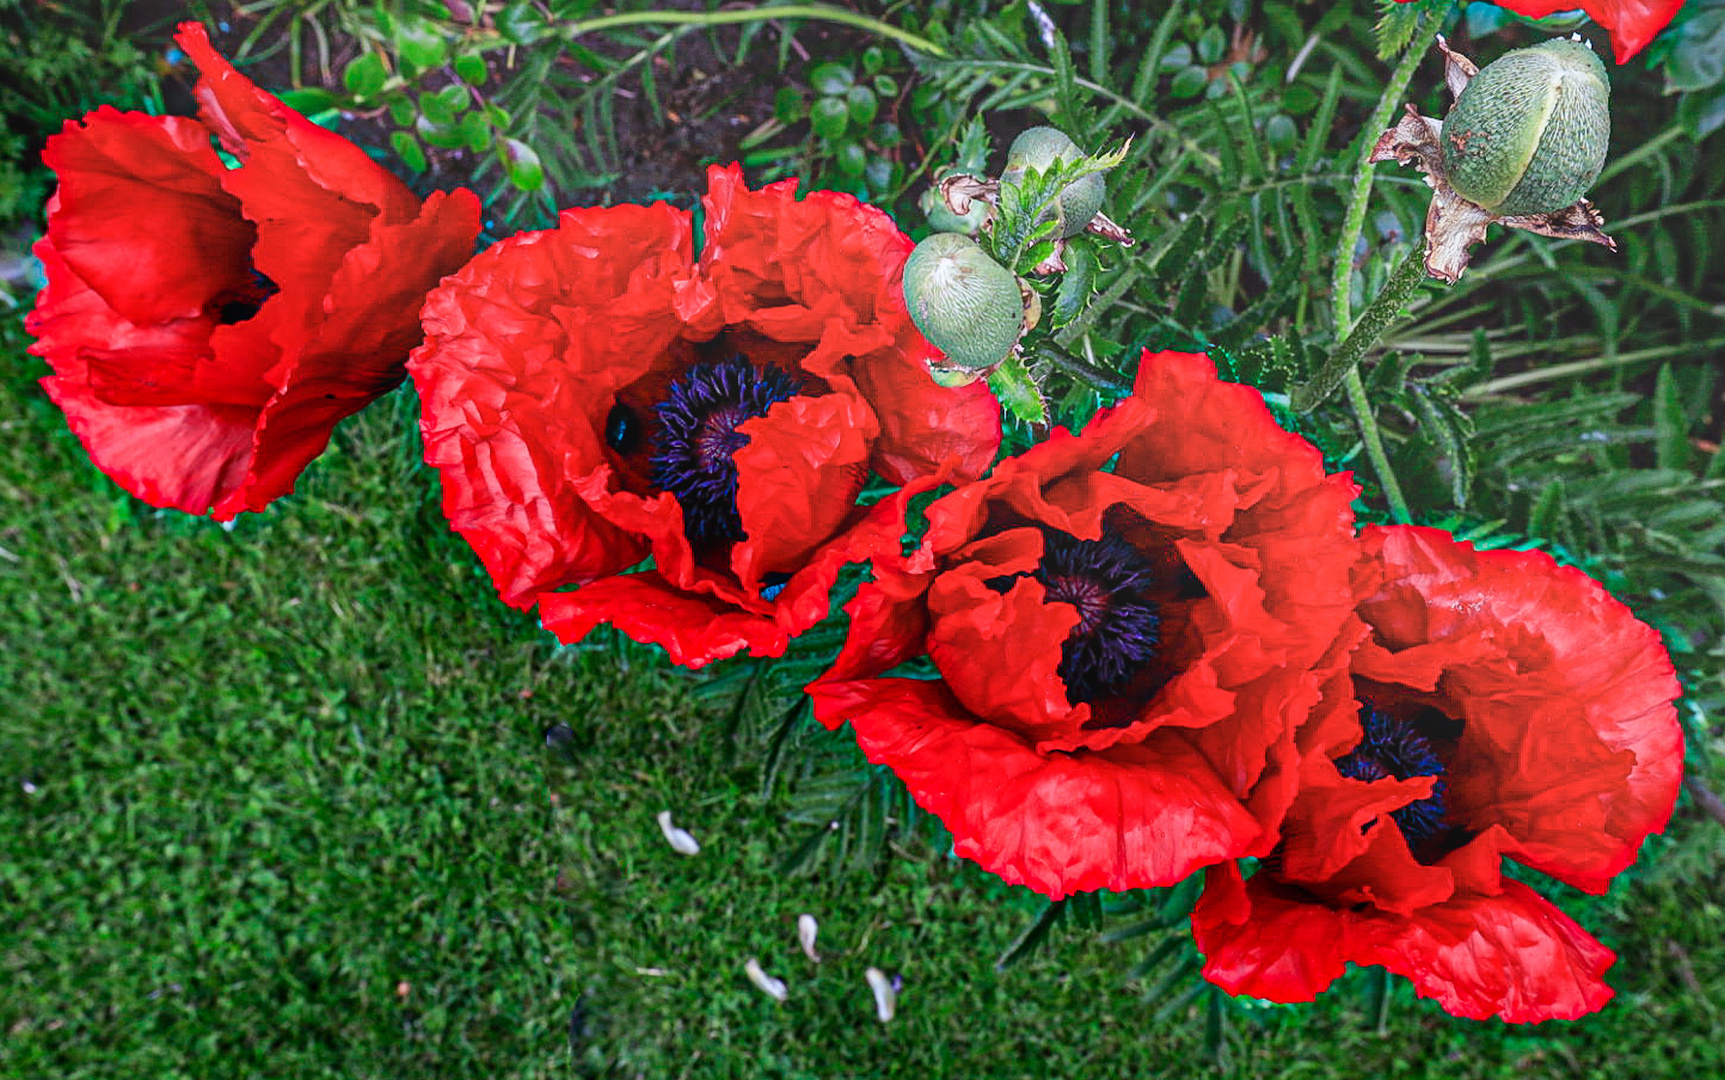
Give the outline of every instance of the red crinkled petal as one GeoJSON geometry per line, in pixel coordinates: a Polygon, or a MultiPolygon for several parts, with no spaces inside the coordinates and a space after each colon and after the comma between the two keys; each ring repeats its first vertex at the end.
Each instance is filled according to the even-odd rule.
{"type": "Polygon", "coordinates": [[[1432,998],[1451,1014],[1474,1019],[1498,1017],[1511,1024],[1575,1018],[1599,1010],[1614,994],[1602,977],[1616,956],[1546,900],[1518,881],[1506,881],[1501,895],[1464,897],[1423,908],[1411,919],[1340,909],[1302,899],[1298,890],[1270,881],[1262,873],[1242,885],[1236,867],[1226,866],[1209,870],[1204,894],[1191,917],[1195,938],[1206,959],[1204,977],[1230,991],[1283,1002],[1307,1002],[1338,978],[1347,962],[1380,965],[1411,980],[1421,996],[1432,998]]]}
{"type": "Polygon", "coordinates": [[[401,383],[406,374],[404,359],[420,339],[419,306],[444,274],[466,262],[480,227],[480,205],[474,193],[459,188],[452,193],[433,192],[412,221],[391,224],[381,214],[372,221],[370,240],[347,251],[331,284],[321,318],[310,322],[298,348],[265,374],[277,391],[258,415],[251,465],[244,484],[214,509],[213,517],[224,521],[245,510],[259,510],[292,489],[301,471],[325,449],[335,424],[401,383]]]}
{"type": "Polygon", "coordinates": [[[114,405],[102,400],[92,383],[87,356],[91,343],[101,342],[112,355],[131,358],[142,368],[164,355],[208,354],[208,320],[174,320],[161,324],[137,326],[116,312],[61,260],[47,236],[34,246],[34,253],[42,261],[48,282],[28,320],[28,329],[39,338],[28,351],[47,360],[55,373],[40,380],[49,398],[66,414],[68,423],[98,468],[126,490],[151,504],[201,515],[215,499],[242,481],[251,443],[256,408],[197,404],[161,405],[114,405]]]}
{"type": "Polygon", "coordinates": [[[845,393],[814,397],[799,395],[773,406],[765,415],[742,423],[736,430],[750,440],[731,457],[738,473],[736,505],[747,538],[733,546],[732,567],[745,587],[757,587],[762,574],[773,571],[794,573],[825,540],[835,534],[851,516],[866,477],[875,423],[867,405],[845,393]]]}
{"type": "Polygon", "coordinates": [[[518,234],[482,252],[427,297],[422,316],[427,339],[407,363],[420,396],[427,462],[440,470],[447,519],[476,549],[504,601],[524,608],[542,591],[608,576],[642,560],[648,545],[593,510],[575,488],[596,470],[617,460],[603,443],[604,425],[618,390],[640,377],[679,337],[684,325],[676,312],[691,269],[689,214],[663,204],[567,211],[555,230],[518,234]]]}
{"type": "Polygon", "coordinates": [[[1556,13],[1581,8],[1597,23],[1609,31],[1618,65],[1625,64],[1651,41],[1672,19],[1681,7],[1684,0],[1494,0],[1502,7],[1531,18],[1541,18],[1556,13]]]}
{"type": "Polygon", "coordinates": [[[228,519],[244,509],[257,510],[291,489],[298,474],[325,446],[333,424],[400,381],[406,352],[418,336],[417,311],[425,289],[465,259],[478,232],[478,205],[470,192],[436,197],[423,209],[406,188],[345,139],[319,129],[241,76],[210,47],[202,27],[187,22],[177,38],[204,73],[198,89],[208,123],[244,164],[226,170],[210,145],[210,129],[189,120],[138,116],[103,108],[51,141],[45,158],[62,180],[40,250],[51,279],[29,323],[56,375],[45,384],[100,468],[152,504],[228,519]],[[223,325],[224,306],[258,304],[250,317],[223,325]],[[254,267],[279,291],[267,296],[254,267]]]}
{"type": "MultiPolygon", "coordinates": [[[[302,211],[285,214],[283,220],[306,230],[305,241],[329,229],[332,235],[347,229],[355,244],[365,239],[365,223],[374,212],[393,222],[414,219],[420,204],[408,188],[351,141],[310,121],[236,71],[210,44],[203,25],[185,21],[178,26],[175,40],[199,69],[200,79],[195,89],[202,119],[244,167],[258,161],[249,190],[263,200],[259,206],[277,209],[306,198],[302,211]],[[273,178],[278,190],[265,191],[267,178],[273,178]],[[339,195],[348,205],[330,202],[329,194],[339,195]]],[[[291,231],[276,238],[286,265],[293,261],[291,231]]]]}
{"type": "MultiPolygon", "coordinates": [[[[1317,451],[1277,428],[1255,390],[1218,383],[1206,356],[1145,354],[1137,393],[1101,414],[1078,436],[1061,431],[929,506],[924,544],[914,556],[875,559],[876,582],[859,591],[846,644],[832,671],[810,688],[823,724],[850,720],[875,760],[889,763],[963,841],[960,851],[1038,889],[1079,890],[1142,875],[1148,880],[1212,861],[1216,850],[1267,855],[1297,787],[1299,751],[1294,732],[1326,693],[1352,701],[1346,658],[1365,630],[1353,613],[1358,546],[1352,535],[1350,482],[1324,476],[1317,451]],[[1043,552],[1039,524],[1091,540],[1102,534],[1107,512],[1122,507],[1171,567],[1188,567],[1206,589],[1163,625],[1170,678],[1136,716],[1122,701],[1073,708],[1058,673],[1064,642],[1077,616],[1029,577],[1001,589],[1002,579],[1034,570],[1043,552]],[[1054,809],[1061,791],[1115,790],[1139,765],[1149,769],[1130,810],[1137,821],[1181,821],[1186,809],[1159,800],[1197,797],[1201,822],[1255,822],[1208,846],[1180,847],[1193,823],[1135,835],[1130,845],[1076,838],[1054,809]],[[918,689],[868,678],[913,655],[920,638],[943,678],[918,689]],[[1158,446],[1185,438],[1209,443],[1213,454],[1177,473],[1145,461],[1158,446]],[[1197,794],[1162,787],[1167,764],[1180,762],[1197,794]],[[984,750],[993,757],[984,781],[957,788],[956,771],[978,768],[984,750]],[[1275,565],[1284,555],[1296,564],[1297,576],[1275,565]],[[1109,861],[1123,852],[1141,871],[1109,861]],[[1022,855],[1036,844],[1053,854],[1022,855]]],[[[1109,812],[1098,800],[1087,810],[1104,833],[1109,812]]]]}
{"type": "Polygon", "coordinates": [[[1363,541],[1386,574],[1381,590],[1359,608],[1380,647],[1361,654],[1365,673],[1380,681],[1404,681],[1397,663],[1403,649],[1413,655],[1405,684],[1419,686],[1441,666],[1440,700],[1466,721],[1449,775],[1452,813],[1474,828],[1500,824],[1514,839],[1509,855],[1587,891],[1599,891],[1630,862],[1647,834],[1664,829],[1682,778],[1682,735],[1672,703],[1681,691],[1658,635],[1589,577],[1538,552],[1476,551],[1439,530],[1399,526],[1367,529],[1363,541]]]}
{"type": "MultiPolygon", "coordinates": [[[[725,577],[705,570],[692,582],[673,582],[655,570],[610,577],[571,592],[542,593],[538,598],[543,625],[567,643],[579,640],[600,623],[611,623],[639,642],[663,645],[675,663],[693,668],[744,651],[755,656],[779,656],[790,639],[829,615],[831,590],[844,566],[897,552],[905,506],[910,498],[942,481],[939,474],[913,483],[866,511],[857,513],[853,524],[811,555],[772,601],[762,599],[757,589],[741,592],[725,577]]],[[[638,509],[644,518],[657,515],[681,524],[680,510],[670,496],[660,495],[670,505],[658,510],[643,505],[638,509]]],[[[590,482],[593,491],[609,490],[601,475],[590,482]]]]}
{"type": "Polygon", "coordinates": [[[48,231],[53,248],[67,266],[125,320],[140,326],[200,317],[218,296],[249,283],[249,253],[256,236],[254,227],[242,218],[238,201],[223,191],[221,181],[226,170],[210,145],[208,131],[190,119],[126,113],[104,105],[80,120],[67,120],[61,133],[49,139],[42,158],[60,179],[56,202],[51,206],[48,231]]]}
{"type": "Polygon", "coordinates": [[[811,357],[804,366],[838,388],[855,388],[879,417],[880,437],[874,448],[874,468],[896,484],[930,473],[957,456],[960,479],[979,476],[993,459],[1000,440],[1000,407],[985,385],[942,388],[929,377],[925,362],[931,351],[907,315],[902,298],[902,267],[914,245],[885,213],[846,194],[817,190],[798,202],[794,178],[748,191],[738,165],[709,167],[702,269],[714,287],[727,324],[746,327],[778,342],[816,343],[834,334],[866,328],[880,336],[880,344],[865,350],[823,350],[827,358],[811,357]]]}
{"type": "Polygon", "coordinates": [[[658,572],[649,570],[603,578],[571,592],[539,594],[538,599],[543,626],[565,642],[578,641],[601,622],[610,623],[634,640],[664,646],[674,663],[694,669],[741,652],[767,657],[782,655],[790,639],[771,616],[742,610],[722,599],[673,587],[658,572]]]}
{"type": "Polygon", "coordinates": [[[1023,884],[1052,898],[1102,888],[1117,890],[1168,885],[1201,866],[1238,855],[1258,838],[1261,828],[1200,756],[1175,735],[1097,753],[1041,754],[1010,732],[976,721],[939,683],[902,679],[816,683],[809,688],[818,720],[830,726],[849,720],[868,759],[893,768],[922,807],[937,816],[954,835],[955,851],[1012,884],[1023,884]]]}

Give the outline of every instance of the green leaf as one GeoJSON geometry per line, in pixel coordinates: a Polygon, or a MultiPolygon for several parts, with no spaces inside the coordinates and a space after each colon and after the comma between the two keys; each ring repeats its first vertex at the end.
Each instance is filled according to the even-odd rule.
{"type": "Polygon", "coordinates": [[[391,133],[390,140],[392,148],[410,171],[417,175],[424,172],[428,167],[427,156],[417,140],[411,133],[397,130],[391,133]]]}
{"type": "Polygon", "coordinates": [[[1094,294],[1099,264],[1093,244],[1084,236],[1068,239],[1064,256],[1067,269],[1061,279],[1049,314],[1052,328],[1059,329],[1071,323],[1081,313],[1094,294]]]}
{"type": "Polygon", "coordinates": [[[1540,491],[1530,512],[1529,531],[1533,537],[1550,540],[1557,536],[1565,510],[1564,486],[1560,479],[1552,479],[1540,491]]]}
{"type": "Polygon", "coordinates": [[[480,86],[486,82],[489,74],[487,65],[483,57],[477,54],[465,54],[455,58],[453,65],[457,76],[464,82],[471,86],[480,86]]]}
{"type": "Polygon", "coordinates": [[[809,83],[817,93],[830,96],[843,96],[855,82],[853,71],[849,67],[841,63],[829,61],[816,65],[809,73],[809,83]]]}
{"type": "Polygon", "coordinates": [[[808,113],[807,104],[802,93],[790,87],[782,87],[775,93],[774,104],[774,117],[782,123],[788,125],[803,119],[808,113]]]}
{"type": "Polygon", "coordinates": [[[436,26],[426,21],[398,16],[395,20],[394,37],[397,53],[406,68],[419,72],[428,71],[442,66],[448,59],[448,45],[436,26]]]}
{"type": "Polygon", "coordinates": [[[1271,148],[1277,151],[1285,151],[1291,149],[1298,140],[1298,129],[1291,117],[1278,113],[1270,117],[1266,122],[1264,128],[1264,138],[1271,148]]]}
{"type": "Polygon", "coordinates": [[[375,97],[382,89],[389,77],[383,58],[375,52],[366,52],[357,57],[347,65],[343,73],[343,82],[346,88],[358,98],[367,99],[375,97]]]}
{"type": "Polygon", "coordinates": [[[1377,39],[1377,54],[1380,59],[1388,60],[1399,56],[1409,44],[1425,13],[1420,3],[1385,3],[1381,9],[1383,13],[1375,28],[1377,39]]]}
{"type": "Polygon", "coordinates": [[[1661,366],[1657,376],[1653,399],[1656,464],[1663,469],[1687,469],[1690,465],[1692,449],[1688,437],[1688,426],[1680,390],[1670,363],[1661,366]]]}
{"type": "Polygon", "coordinates": [[[1706,90],[1725,81],[1725,5],[1691,13],[1674,30],[1674,42],[1665,63],[1666,93],[1706,90]]]}
{"type": "Polygon", "coordinates": [[[468,149],[475,154],[483,153],[493,140],[493,129],[485,113],[475,110],[463,115],[458,126],[468,149]]]}
{"type": "Polygon", "coordinates": [[[418,115],[418,110],[412,98],[404,93],[391,95],[388,104],[388,108],[391,119],[396,126],[404,128],[413,125],[418,115]]]}
{"type": "Polygon", "coordinates": [[[816,101],[810,113],[810,123],[815,134],[833,141],[842,136],[849,122],[849,108],[845,100],[837,97],[823,96],[816,101]]]}
{"type": "Polygon", "coordinates": [[[277,93],[277,97],[292,109],[309,118],[323,112],[338,109],[340,103],[337,97],[321,87],[307,87],[305,88],[284,90],[277,93]]]}
{"type": "Polygon", "coordinates": [[[499,147],[499,157],[512,184],[521,191],[532,192],[542,187],[544,182],[544,171],[537,153],[524,142],[513,138],[504,138],[499,147]]]}
{"type": "Polygon", "coordinates": [[[443,149],[456,149],[466,145],[465,135],[452,123],[440,123],[422,115],[415,123],[414,130],[421,139],[432,146],[443,149]]]}
{"type": "Polygon", "coordinates": [[[862,175],[868,162],[866,151],[856,142],[847,140],[836,147],[835,154],[835,162],[839,170],[846,175],[854,177],[862,175]]]}
{"type": "Polygon", "coordinates": [[[899,91],[899,83],[889,75],[882,74],[877,76],[873,80],[873,86],[876,94],[883,98],[890,98],[896,96],[899,91]]]}
{"type": "Polygon", "coordinates": [[[988,385],[1008,414],[1022,423],[1038,424],[1047,423],[1047,409],[1044,397],[1038,385],[1017,354],[1010,354],[988,378],[988,385]]]}
{"type": "Polygon", "coordinates": [[[874,75],[880,72],[886,62],[886,53],[879,45],[871,45],[862,53],[862,62],[865,74],[874,75]]]}
{"type": "Polygon", "coordinates": [[[1188,98],[1195,97],[1205,89],[1208,84],[1208,73],[1204,68],[1197,66],[1190,66],[1183,69],[1176,74],[1170,86],[1170,93],[1177,98],[1188,98]]]}
{"type": "Polygon", "coordinates": [[[1004,971],[1036,950],[1045,941],[1054,925],[1060,920],[1064,911],[1066,900],[1048,902],[1035,918],[1013,941],[995,962],[996,971],[1004,971]]]}
{"type": "Polygon", "coordinates": [[[420,111],[431,123],[441,126],[453,125],[456,119],[456,113],[441,94],[433,92],[419,94],[417,101],[420,111]]]}
{"type": "Polygon", "coordinates": [[[874,119],[878,111],[878,102],[873,92],[867,86],[855,85],[846,93],[845,98],[850,119],[861,125],[867,125],[874,119]]]}
{"type": "Polygon", "coordinates": [[[1211,26],[1200,35],[1196,44],[1196,52],[1200,62],[1206,65],[1214,65],[1220,62],[1225,53],[1227,45],[1226,33],[1219,27],[1211,26]]]}
{"type": "Polygon", "coordinates": [[[545,17],[530,0],[518,0],[504,8],[495,18],[495,24],[499,32],[506,40],[519,45],[530,45],[546,35],[549,29],[545,17]]]}

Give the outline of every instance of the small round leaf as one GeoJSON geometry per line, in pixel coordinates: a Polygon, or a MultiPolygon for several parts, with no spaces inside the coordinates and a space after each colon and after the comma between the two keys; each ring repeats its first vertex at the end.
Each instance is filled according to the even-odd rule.
{"type": "Polygon", "coordinates": [[[854,75],[849,67],[838,63],[829,61],[815,66],[810,72],[809,78],[810,84],[818,93],[825,95],[843,95],[854,83],[854,75]]]}
{"type": "Polygon", "coordinates": [[[810,115],[811,126],[816,134],[829,139],[837,139],[843,135],[849,119],[849,110],[845,99],[834,97],[822,97],[815,102],[810,115]]]}
{"type": "Polygon", "coordinates": [[[874,119],[878,111],[878,102],[873,92],[866,86],[857,85],[852,87],[846,95],[846,102],[850,118],[860,125],[866,126],[874,119]]]}

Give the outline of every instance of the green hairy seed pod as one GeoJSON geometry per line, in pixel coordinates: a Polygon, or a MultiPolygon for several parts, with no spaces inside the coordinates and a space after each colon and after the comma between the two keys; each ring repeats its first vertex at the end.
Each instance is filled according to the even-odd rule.
{"type": "Polygon", "coordinates": [[[937,233],[920,242],[910,255],[904,270],[904,297],[913,321],[929,342],[944,352],[952,365],[969,369],[989,368],[1003,360],[1018,341],[1024,317],[1024,304],[1015,275],[991,259],[972,239],[955,233],[937,233]]]}
{"type": "MultiPolygon", "coordinates": [[[[1009,147],[1005,168],[1000,177],[1002,183],[1022,183],[1028,168],[1044,171],[1058,160],[1069,163],[1086,156],[1071,139],[1055,128],[1040,125],[1021,132],[1009,147]]],[[[1039,220],[1057,221],[1055,235],[1064,238],[1081,233],[1101,208],[1106,189],[1103,174],[1093,173],[1068,184],[1056,198],[1053,209],[1039,220]]]]}
{"type": "Polygon", "coordinates": [[[1558,212],[1581,198],[1603,169],[1609,137],[1609,84],[1603,63],[1586,44],[1566,39],[1554,39],[1533,47],[1512,51],[1485,67],[1469,81],[1442,125],[1441,144],[1450,186],[1463,197],[1502,217],[1558,212]]]}

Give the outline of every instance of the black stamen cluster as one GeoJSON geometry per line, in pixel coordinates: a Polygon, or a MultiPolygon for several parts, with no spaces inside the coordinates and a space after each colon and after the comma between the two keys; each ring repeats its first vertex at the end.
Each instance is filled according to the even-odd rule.
{"type": "Polygon", "coordinates": [[[650,482],[675,496],[683,510],[686,537],[697,547],[740,541],[746,537],[736,505],[737,472],[732,456],[750,440],[735,429],[745,421],[765,414],[772,405],[795,396],[800,387],[796,379],[774,365],[765,365],[758,369],[739,355],[719,362],[697,364],[672,383],[666,398],[654,407],[660,424],[650,461],[650,482]]]}
{"type": "Polygon", "coordinates": [[[1046,600],[1072,604],[1081,616],[1064,644],[1058,672],[1067,685],[1068,697],[1074,704],[1095,701],[1120,693],[1155,655],[1160,623],[1157,606],[1145,595],[1156,579],[1155,570],[1129,543],[1110,530],[1098,541],[1081,540],[1063,532],[1044,530],[1044,554],[1033,576],[1044,585],[1046,600]]]}
{"type": "Polygon", "coordinates": [[[1391,812],[1410,846],[1429,840],[1445,828],[1446,798],[1445,766],[1426,737],[1411,720],[1391,716],[1367,704],[1361,707],[1363,738],[1353,750],[1334,763],[1343,776],[1368,782],[1386,777],[1403,780],[1418,776],[1438,777],[1429,796],[1391,812]]]}

